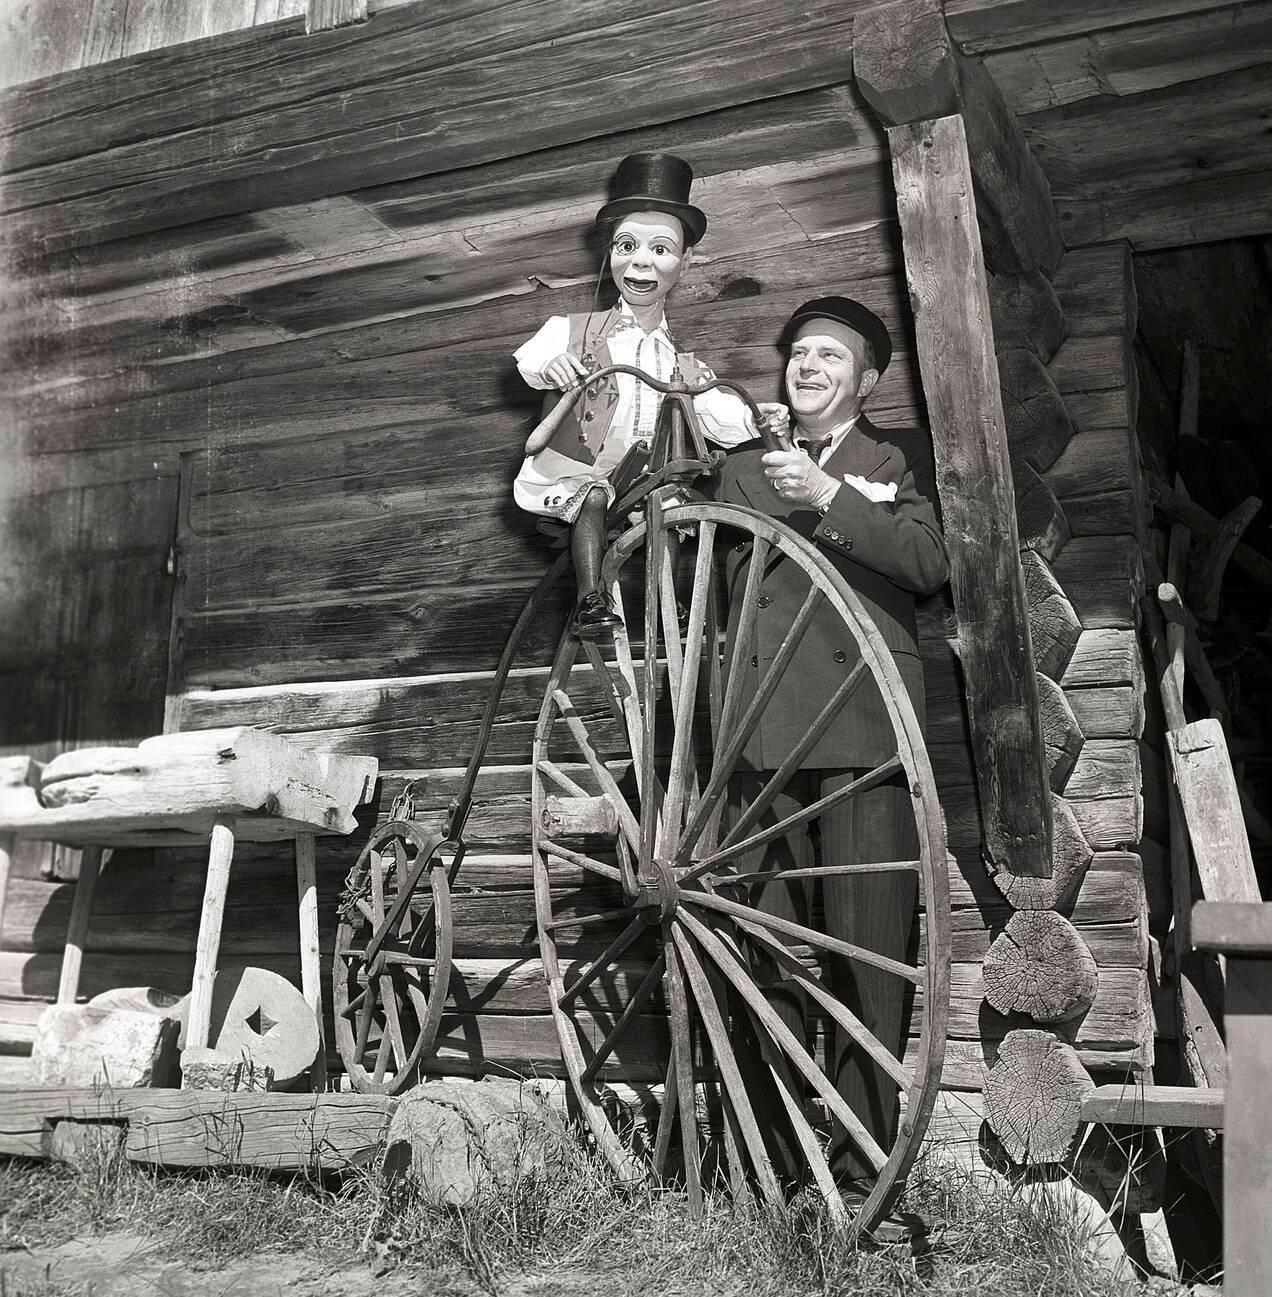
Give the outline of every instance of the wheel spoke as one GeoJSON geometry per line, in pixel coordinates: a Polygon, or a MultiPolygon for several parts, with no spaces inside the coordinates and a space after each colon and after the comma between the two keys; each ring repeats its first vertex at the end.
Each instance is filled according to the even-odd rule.
{"type": "Polygon", "coordinates": [[[851,1216],[839,1191],[822,1150],[797,1098],[790,1093],[780,1071],[771,1059],[765,1059],[766,1065],[807,1164],[827,1206],[828,1213],[836,1227],[845,1228],[851,1223],[851,1216]]]}
{"type": "Polygon", "coordinates": [[[633,850],[638,850],[641,838],[640,827],[612,775],[602,761],[592,745],[591,737],[565,690],[557,689],[554,693],[554,700],[603,793],[611,798],[617,811],[621,828],[633,850]]]}
{"type": "Polygon", "coordinates": [[[620,689],[619,685],[604,658],[596,641],[587,637],[581,643],[593,673],[615,718],[623,729],[627,729],[628,719],[625,709],[626,689],[620,689]]]}
{"type": "MultiPolygon", "coordinates": [[[[675,692],[674,737],[667,797],[663,816],[665,831],[675,840],[694,762],[693,723],[700,674],[699,669],[706,612],[707,574],[712,557],[713,524],[703,523],[700,535],[684,656],[680,665],[679,680],[672,681],[675,692]]],[[[670,595],[674,603],[674,589],[670,595]]]]}
{"type": "Polygon", "coordinates": [[[652,1168],[656,1177],[663,1174],[670,1145],[678,1099],[678,1088],[676,1056],[675,1050],[670,1050],[664,1082],[663,1098],[656,1135],[652,1160],[652,1168]]]}
{"type": "Polygon", "coordinates": [[[673,936],[721,1074],[728,1099],[727,1108],[733,1112],[764,1199],[776,1208],[781,1208],[784,1200],[774,1172],[729,1039],[728,1031],[712,988],[704,971],[686,936],[677,928],[673,928],[673,936]]]}
{"type": "Polygon", "coordinates": [[[389,1032],[393,1047],[396,1052],[398,1065],[396,1072],[404,1071],[408,1063],[410,1052],[407,1047],[398,1007],[396,987],[392,975],[385,973],[380,979],[382,1001],[389,1032]]]}
{"type": "Polygon", "coordinates": [[[738,926],[780,963],[799,982],[806,993],[823,1007],[840,1027],[869,1054],[879,1067],[893,1079],[901,1090],[908,1090],[913,1083],[913,1073],[836,997],[815,977],[787,947],[759,925],[739,920],[738,926]]]}
{"type": "Polygon", "coordinates": [[[742,666],[753,639],[758,606],[758,599],[769,547],[768,543],[756,538],[746,579],[738,623],[736,628],[732,654],[726,676],[725,691],[720,723],[716,739],[716,751],[721,748],[731,733],[742,705],[744,672],[742,666]]]}
{"type": "Polygon", "coordinates": [[[652,860],[658,847],[660,821],[655,772],[655,746],[657,695],[658,635],[661,572],[666,559],[666,536],[661,524],[662,506],[658,493],[654,492],[648,499],[646,507],[646,561],[644,591],[644,657],[642,667],[642,750],[643,766],[641,818],[638,858],[641,862],[652,860]]]}
{"type": "Polygon", "coordinates": [[[594,913],[587,915],[565,917],[542,925],[545,929],[553,931],[565,928],[590,926],[628,916],[632,913],[629,906],[594,913]]]}
{"type": "Polygon", "coordinates": [[[709,893],[689,890],[680,892],[681,905],[688,903],[699,905],[795,938],[808,944],[858,961],[891,973],[916,985],[921,984],[924,976],[921,969],[890,958],[870,950],[827,935],[801,924],[756,910],[752,907],[709,893]]]}
{"type": "Polygon", "coordinates": [[[741,753],[786,671],[823,597],[822,592],[814,585],[810,590],[736,728],[731,730],[723,753],[716,753],[709,782],[681,838],[676,855],[677,864],[685,864],[709,814],[726,790],[729,778],[741,753]]]}
{"type": "Polygon", "coordinates": [[[546,854],[565,861],[614,881],[622,881],[621,871],[617,868],[586,855],[572,850],[549,840],[542,840],[539,845],[542,851],[546,854]]]}
{"type": "Polygon", "coordinates": [[[772,881],[781,882],[791,880],[897,872],[913,872],[921,869],[921,861],[916,860],[900,861],[860,862],[839,865],[767,870],[749,873],[722,875],[713,880],[715,888],[772,881]]]}
{"type": "Polygon", "coordinates": [[[678,916],[740,994],[771,1036],[820,1095],[877,1172],[887,1163],[885,1154],[807,1051],[781,1019],[725,944],[704,924],[682,909],[678,916]]]}
{"type": "Polygon", "coordinates": [[[808,730],[731,829],[725,843],[732,841],[758,821],[787,784],[795,772],[802,768],[806,756],[811,752],[841,711],[866,670],[866,663],[861,659],[841,683],[808,730]]]}
{"type": "Polygon", "coordinates": [[[740,842],[735,840],[735,830],[731,829],[726,836],[720,849],[710,856],[696,862],[681,878],[681,882],[689,882],[709,873],[720,863],[751,851],[789,833],[791,829],[818,817],[837,803],[875,787],[889,779],[902,768],[899,756],[894,756],[858,779],[833,791],[817,801],[740,842]]]}
{"type": "Polygon", "coordinates": [[[665,959],[661,954],[648,972],[615,1024],[602,1042],[583,1074],[584,1084],[592,1082],[597,1076],[621,1038],[631,1026],[656,989],[664,971],[665,959]]]}
{"type": "Polygon", "coordinates": [[[611,965],[632,943],[647,926],[638,916],[627,926],[568,988],[564,988],[558,1002],[560,1008],[565,1008],[596,980],[607,967],[611,965]]]}
{"type": "Polygon", "coordinates": [[[537,769],[553,781],[561,789],[572,796],[583,797],[590,796],[584,788],[569,777],[553,762],[543,757],[537,764],[537,769]]]}
{"type": "Polygon", "coordinates": [[[615,650],[621,676],[625,686],[622,698],[622,706],[638,791],[643,796],[645,774],[643,756],[643,721],[636,686],[636,676],[626,624],[626,616],[619,582],[616,578],[612,583],[611,597],[616,608],[624,618],[623,625],[614,629],[615,650]]]}
{"type": "Polygon", "coordinates": [[[670,1012],[671,1050],[676,1062],[678,1081],[677,1103],[680,1122],[684,1168],[691,1212],[696,1216],[701,1214],[703,1206],[692,1053],[691,1026],[684,980],[679,958],[668,929],[670,924],[664,923],[664,951],[666,963],[666,987],[670,1012]]]}
{"type": "MultiPolygon", "coordinates": [[[[722,746],[721,730],[723,699],[723,686],[720,643],[719,608],[719,569],[713,554],[708,576],[707,620],[705,633],[708,650],[705,663],[706,669],[713,753],[722,746]]],[[[714,808],[709,812],[705,827],[699,838],[705,855],[715,851],[724,803],[718,800],[714,808]]]]}

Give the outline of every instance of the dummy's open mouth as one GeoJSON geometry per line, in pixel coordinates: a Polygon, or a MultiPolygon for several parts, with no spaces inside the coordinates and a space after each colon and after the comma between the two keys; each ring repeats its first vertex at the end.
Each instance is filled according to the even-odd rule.
{"type": "Polygon", "coordinates": [[[659,282],[655,279],[648,279],[625,276],[623,282],[625,287],[634,292],[643,293],[655,291],[659,282]]]}

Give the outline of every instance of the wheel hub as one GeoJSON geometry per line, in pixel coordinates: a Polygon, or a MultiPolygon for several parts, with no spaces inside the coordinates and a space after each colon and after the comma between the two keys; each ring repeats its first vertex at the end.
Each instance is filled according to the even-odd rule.
{"type": "Polygon", "coordinates": [[[674,915],[679,901],[679,889],[672,862],[654,857],[639,873],[634,904],[648,924],[660,923],[674,915]]]}

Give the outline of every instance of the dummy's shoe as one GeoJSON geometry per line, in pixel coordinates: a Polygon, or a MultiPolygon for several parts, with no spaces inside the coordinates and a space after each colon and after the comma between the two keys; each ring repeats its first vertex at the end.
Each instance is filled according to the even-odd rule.
{"type": "MultiPolygon", "coordinates": [[[[863,1244],[882,1246],[907,1244],[917,1253],[923,1249],[928,1233],[927,1223],[917,1213],[894,1210],[862,1235],[863,1244]]],[[[860,1211],[873,1188],[873,1183],[867,1179],[854,1179],[839,1182],[840,1194],[849,1210],[855,1214],[860,1211]]]]}
{"type": "Polygon", "coordinates": [[[624,624],[622,618],[615,612],[607,596],[600,592],[594,591],[583,596],[577,604],[571,629],[577,637],[584,639],[601,638],[624,624]]]}

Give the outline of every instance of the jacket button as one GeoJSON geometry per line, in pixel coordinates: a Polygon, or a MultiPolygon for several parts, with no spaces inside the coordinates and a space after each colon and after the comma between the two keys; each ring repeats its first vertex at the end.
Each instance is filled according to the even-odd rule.
{"type": "Polygon", "coordinates": [[[758,655],[752,655],[750,659],[750,665],[753,669],[758,667],[758,655]]]}
{"type": "Polygon", "coordinates": [[[588,422],[592,421],[594,418],[594,411],[589,410],[584,413],[584,420],[588,422]]]}
{"type": "Polygon", "coordinates": [[[843,547],[849,551],[852,547],[852,542],[851,538],[843,537],[842,542],[843,547]]]}
{"type": "Polygon", "coordinates": [[[836,663],[843,663],[846,661],[847,655],[846,651],[842,649],[834,650],[833,658],[836,663]]]}
{"type": "Polygon", "coordinates": [[[759,608],[766,608],[770,606],[772,602],[772,598],[767,595],[762,595],[757,602],[759,608]]]}
{"type": "Polygon", "coordinates": [[[734,553],[742,553],[746,551],[747,547],[747,542],[740,542],[734,546],[734,553]]]}

